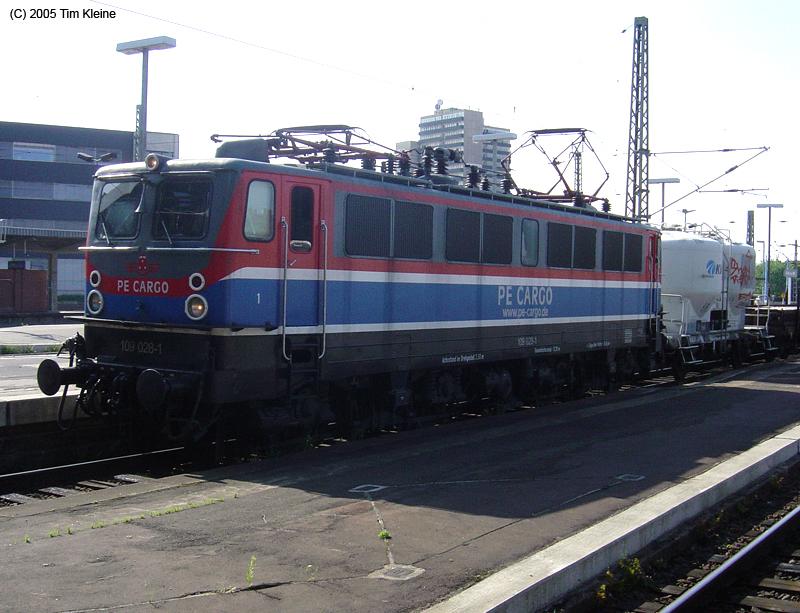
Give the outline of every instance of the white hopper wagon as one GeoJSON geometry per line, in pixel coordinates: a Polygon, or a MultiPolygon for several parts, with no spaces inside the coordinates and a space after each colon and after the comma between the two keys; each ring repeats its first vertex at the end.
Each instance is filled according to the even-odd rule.
{"type": "Polygon", "coordinates": [[[687,369],[705,362],[728,359],[737,364],[749,350],[751,336],[745,331],[745,312],[753,294],[755,283],[754,269],[755,255],[753,248],[747,245],[733,244],[714,231],[701,234],[665,229],[662,233],[662,300],[664,331],[667,351],[672,354],[672,365],[677,377],[681,378],[687,369]]]}

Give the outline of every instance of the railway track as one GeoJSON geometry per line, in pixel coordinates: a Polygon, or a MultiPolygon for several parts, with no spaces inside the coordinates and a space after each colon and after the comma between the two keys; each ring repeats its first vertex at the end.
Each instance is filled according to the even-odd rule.
{"type": "Polygon", "coordinates": [[[186,447],[176,447],[153,451],[62,465],[4,474],[0,475],[0,507],[20,505],[44,499],[57,499],[81,493],[125,485],[168,474],[174,466],[178,466],[187,462],[186,447]]]}
{"type": "MultiPolygon", "coordinates": [[[[716,610],[753,610],[783,612],[800,612],[800,549],[800,540],[796,534],[800,524],[800,503],[774,524],[768,527],[741,549],[709,571],[695,584],[687,589],[671,586],[673,591],[680,592],[676,599],[665,607],[652,608],[640,607],[637,611],[661,611],[665,613],[716,610]],[[773,555],[776,550],[786,550],[788,544],[790,550],[775,560],[773,555]]],[[[712,559],[712,565],[719,560],[712,559]]]]}

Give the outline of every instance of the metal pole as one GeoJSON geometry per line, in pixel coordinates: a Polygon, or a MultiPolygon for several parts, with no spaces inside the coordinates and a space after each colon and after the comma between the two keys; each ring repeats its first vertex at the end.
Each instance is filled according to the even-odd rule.
{"type": "Polygon", "coordinates": [[[661,223],[663,227],[665,220],[665,183],[663,182],[661,183],[662,191],[662,196],[661,219],[661,223]]]}
{"type": "Polygon", "coordinates": [[[147,116],[148,72],[148,65],[149,53],[147,49],[142,50],[142,96],[140,113],[139,132],[138,136],[139,148],[137,161],[143,160],[146,154],[147,116]]]}
{"type": "Polygon", "coordinates": [[[768,207],[768,237],[767,242],[765,279],[765,287],[768,304],[770,300],[770,287],[769,283],[770,265],[770,257],[771,235],[771,213],[772,207],[768,207]]]}
{"type": "Polygon", "coordinates": [[[794,260],[793,264],[794,272],[794,278],[792,286],[794,291],[795,298],[795,302],[798,303],[798,279],[797,275],[798,265],[797,258],[798,242],[796,239],[794,242],[794,260]]]}
{"type": "MultiPolygon", "coordinates": [[[[797,290],[800,289],[797,277],[795,277],[794,287],[795,289],[795,302],[796,306],[795,315],[794,344],[796,348],[798,345],[798,332],[800,329],[800,295],[797,290]]],[[[795,238],[794,245],[794,265],[795,275],[797,275],[797,256],[798,242],[795,238]]]]}

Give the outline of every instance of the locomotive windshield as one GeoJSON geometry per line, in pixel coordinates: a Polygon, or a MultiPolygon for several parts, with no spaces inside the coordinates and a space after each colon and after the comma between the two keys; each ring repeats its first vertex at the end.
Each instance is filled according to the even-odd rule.
{"type": "Polygon", "coordinates": [[[167,241],[201,239],[206,235],[212,192],[212,181],[206,178],[190,177],[170,177],[155,184],[148,182],[133,180],[102,182],[95,234],[96,238],[111,244],[112,240],[121,239],[128,240],[138,238],[143,210],[150,210],[153,202],[152,235],[154,239],[167,241]]]}
{"type": "Polygon", "coordinates": [[[138,233],[139,223],[139,217],[137,213],[143,192],[143,183],[136,181],[126,181],[124,182],[107,182],[103,184],[101,193],[95,234],[97,238],[108,242],[112,239],[134,239],[138,233]]]}
{"type": "Polygon", "coordinates": [[[212,184],[210,180],[193,178],[170,178],[158,185],[157,189],[153,231],[154,238],[172,241],[176,239],[199,239],[205,236],[212,194],[212,184]]]}

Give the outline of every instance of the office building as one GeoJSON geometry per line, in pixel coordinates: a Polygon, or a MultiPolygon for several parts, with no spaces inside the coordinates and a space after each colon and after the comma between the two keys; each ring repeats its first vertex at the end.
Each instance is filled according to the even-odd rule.
{"type": "MultiPolygon", "coordinates": [[[[133,132],[23,123],[0,122],[0,269],[48,270],[48,303],[52,311],[60,307],[82,308],[82,297],[84,289],[82,256],[76,248],[85,242],[94,171],[99,165],[132,161],[133,152],[133,132]],[[79,153],[90,161],[78,158],[79,153]]],[[[175,158],[178,154],[178,135],[148,132],[148,149],[175,158]]],[[[4,287],[3,294],[7,297],[9,288],[4,287]]]]}
{"type": "Polygon", "coordinates": [[[421,117],[419,125],[419,147],[443,147],[462,151],[464,163],[449,165],[448,172],[454,176],[465,177],[465,166],[476,165],[488,176],[491,183],[498,184],[504,172],[501,163],[510,154],[511,144],[507,137],[495,139],[485,136],[477,142],[472,138],[478,135],[488,135],[492,133],[500,133],[507,134],[508,130],[504,128],[498,128],[486,125],[481,112],[467,109],[448,108],[436,110],[434,114],[421,117]]]}

